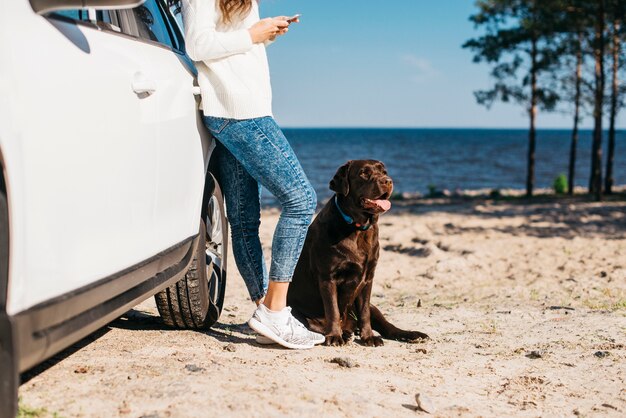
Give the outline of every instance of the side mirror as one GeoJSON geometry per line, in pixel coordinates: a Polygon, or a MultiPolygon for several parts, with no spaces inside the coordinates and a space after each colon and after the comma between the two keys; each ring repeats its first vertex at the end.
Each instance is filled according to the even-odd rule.
{"type": "Polygon", "coordinates": [[[36,13],[41,14],[59,10],[92,8],[95,9],[119,9],[132,8],[140,5],[146,0],[30,0],[31,6],[36,13]]]}

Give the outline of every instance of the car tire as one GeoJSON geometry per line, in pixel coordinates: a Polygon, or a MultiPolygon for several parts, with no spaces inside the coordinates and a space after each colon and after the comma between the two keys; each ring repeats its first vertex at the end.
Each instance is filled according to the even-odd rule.
{"type": "Polygon", "coordinates": [[[155,295],[156,305],[164,323],[169,326],[181,329],[206,329],[216,323],[220,316],[223,307],[226,284],[226,259],[228,244],[228,227],[224,209],[223,197],[219,185],[212,176],[208,176],[213,182],[214,189],[206,203],[200,223],[200,228],[198,244],[190,267],[181,280],[155,295]]]}

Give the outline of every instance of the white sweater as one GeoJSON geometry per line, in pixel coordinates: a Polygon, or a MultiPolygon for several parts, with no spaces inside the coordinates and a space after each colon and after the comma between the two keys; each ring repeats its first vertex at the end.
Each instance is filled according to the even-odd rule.
{"type": "Polygon", "coordinates": [[[254,44],[248,31],[250,27],[260,20],[257,0],[252,0],[252,9],[246,18],[225,26],[221,21],[221,13],[216,0],[182,0],[182,10],[185,32],[185,45],[189,57],[195,61],[198,72],[198,82],[201,92],[203,113],[208,116],[238,119],[247,119],[265,116],[272,116],[272,96],[268,63],[264,44],[254,44]]]}

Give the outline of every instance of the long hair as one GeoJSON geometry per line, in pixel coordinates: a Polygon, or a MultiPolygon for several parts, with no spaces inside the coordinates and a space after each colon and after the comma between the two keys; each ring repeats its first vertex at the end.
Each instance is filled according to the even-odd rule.
{"type": "MultiPolygon", "coordinates": [[[[252,7],[252,0],[217,0],[222,16],[222,22],[227,24],[232,22],[236,17],[245,17],[250,11],[252,7]]],[[[168,0],[168,4],[170,8],[174,8],[175,12],[179,12],[181,7],[181,0],[168,0]]]]}
{"type": "Polygon", "coordinates": [[[237,17],[246,17],[249,13],[252,7],[252,0],[218,0],[221,13],[222,13],[222,19],[223,23],[232,23],[233,19],[237,17]]]}

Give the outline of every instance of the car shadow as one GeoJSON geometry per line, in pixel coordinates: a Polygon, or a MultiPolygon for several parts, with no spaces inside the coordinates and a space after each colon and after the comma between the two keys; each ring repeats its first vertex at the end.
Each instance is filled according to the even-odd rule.
{"type": "Polygon", "coordinates": [[[20,385],[26,383],[35,377],[44,372],[95,341],[107,334],[112,329],[106,326],[101,328],[62,351],[54,355],[48,359],[34,367],[20,374],[20,385]]]}
{"type": "MultiPolygon", "coordinates": [[[[173,328],[165,324],[159,316],[143,311],[132,309],[123,315],[110,323],[108,327],[134,331],[170,331],[181,332],[180,329],[173,328]]],[[[203,330],[186,330],[200,333],[214,338],[219,341],[224,343],[245,344],[256,346],[263,346],[255,342],[255,332],[248,327],[247,323],[235,324],[228,324],[218,322],[209,329],[203,330]],[[243,337],[235,334],[243,334],[243,337]]]]}
{"type": "MultiPolygon", "coordinates": [[[[170,331],[181,332],[181,330],[166,326],[160,317],[141,310],[131,309],[120,317],[74,344],[38,365],[20,374],[20,384],[24,384],[67,358],[105,335],[113,329],[121,329],[131,331],[170,331]]],[[[256,343],[255,334],[246,323],[236,324],[218,323],[207,330],[188,330],[204,334],[222,343],[245,344],[260,348],[283,348],[276,345],[263,345],[256,343]],[[236,334],[244,334],[242,336],[236,334]]]]}

